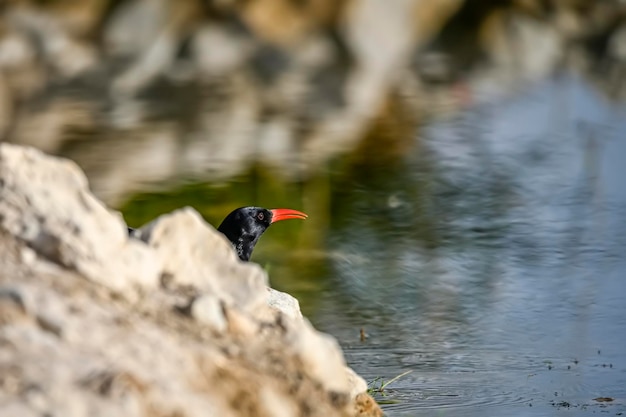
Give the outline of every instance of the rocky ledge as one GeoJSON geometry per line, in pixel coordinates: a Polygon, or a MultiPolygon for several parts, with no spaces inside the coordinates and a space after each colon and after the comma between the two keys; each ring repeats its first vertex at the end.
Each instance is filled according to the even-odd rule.
{"type": "Polygon", "coordinates": [[[123,217],[107,208],[90,193],[85,175],[73,162],[49,156],[31,148],[0,144],[0,415],[5,416],[255,416],[381,416],[380,408],[366,393],[365,381],[347,368],[340,347],[332,337],[316,331],[301,314],[296,299],[268,288],[268,277],[258,265],[240,262],[224,238],[191,208],[185,208],[163,216],[141,229],[140,239],[127,239],[123,217]]]}

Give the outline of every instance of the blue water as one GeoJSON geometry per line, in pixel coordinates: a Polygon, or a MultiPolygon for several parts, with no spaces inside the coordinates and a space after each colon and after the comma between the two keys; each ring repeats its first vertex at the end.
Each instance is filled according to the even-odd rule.
{"type": "Polygon", "coordinates": [[[299,291],[302,304],[316,303],[306,312],[318,328],[339,338],[349,364],[369,382],[379,377],[386,381],[407,370],[412,372],[389,385],[383,393],[375,393],[388,416],[512,416],[626,414],[626,173],[626,106],[608,102],[581,78],[562,75],[522,91],[477,103],[456,116],[424,125],[415,135],[419,144],[393,179],[383,185],[357,180],[343,185],[352,200],[348,217],[333,226],[328,234],[321,289],[299,291]],[[595,397],[613,397],[613,402],[599,403],[595,397]],[[365,341],[358,340],[361,327],[368,334],[365,341]]]}

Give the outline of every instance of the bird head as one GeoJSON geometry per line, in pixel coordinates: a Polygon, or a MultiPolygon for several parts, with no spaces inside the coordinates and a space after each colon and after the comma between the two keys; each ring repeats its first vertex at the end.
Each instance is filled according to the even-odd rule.
{"type": "Polygon", "coordinates": [[[240,259],[244,261],[248,261],[256,244],[261,236],[270,225],[278,221],[290,219],[307,219],[307,214],[291,209],[267,209],[259,207],[244,207],[233,210],[224,220],[217,229],[226,236],[235,248],[240,259]]]}

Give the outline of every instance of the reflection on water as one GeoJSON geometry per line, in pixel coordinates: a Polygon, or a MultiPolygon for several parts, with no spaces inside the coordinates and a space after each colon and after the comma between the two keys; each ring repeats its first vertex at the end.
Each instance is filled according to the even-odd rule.
{"type": "Polygon", "coordinates": [[[298,296],[305,314],[318,328],[337,337],[344,348],[348,363],[369,381],[381,377],[386,381],[409,369],[413,372],[388,386],[385,397],[378,396],[389,416],[438,415],[551,415],[567,406],[580,414],[607,411],[613,414],[626,411],[626,267],[626,187],[623,182],[626,147],[626,109],[607,105],[582,81],[564,76],[540,84],[512,98],[477,105],[454,118],[423,126],[412,145],[390,150],[381,143],[357,157],[332,165],[328,172],[299,187],[283,188],[261,169],[252,177],[221,188],[199,186],[165,196],[138,196],[124,210],[131,223],[139,224],[158,214],[184,204],[196,205],[214,225],[235,205],[289,206],[309,212],[307,224],[286,224],[270,228],[259,244],[252,259],[268,268],[273,286],[298,296]],[[615,397],[613,403],[594,403],[593,397],[615,397]],[[369,336],[364,342],[358,341],[361,327],[369,336]]]}
{"type": "Polygon", "coordinates": [[[456,118],[426,126],[419,135],[420,146],[383,180],[364,171],[333,191],[334,209],[328,237],[328,255],[317,262],[317,288],[281,277],[281,273],[299,275],[275,265],[280,259],[272,257],[272,280],[286,290],[295,290],[314,325],[338,337],[346,351],[348,362],[369,381],[381,376],[387,380],[410,368],[414,372],[392,384],[383,400],[388,416],[430,414],[437,408],[439,415],[522,415],[551,414],[564,401],[585,414],[601,408],[592,398],[606,396],[617,398],[606,410],[618,413],[626,408],[626,282],[626,187],[622,183],[626,153],[626,109],[610,109],[575,79],[565,78],[545,83],[509,101],[476,107],[456,118]],[[369,336],[365,342],[359,342],[359,328],[364,327],[369,336]]]}

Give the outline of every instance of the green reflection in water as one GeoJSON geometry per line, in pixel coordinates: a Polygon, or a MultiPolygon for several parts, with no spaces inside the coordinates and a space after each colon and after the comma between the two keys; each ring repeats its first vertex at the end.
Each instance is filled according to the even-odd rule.
{"type": "MultiPolygon", "coordinates": [[[[267,230],[255,249],[252,260],[267,269],[273,288],[288,292],[299,299],[303,313],[311,318],[316,317],[322,292],[341,293],[340,284],[334,276],[333,259],[342,258],[344,254],[332,252],[332,242],[342,235],[351,236],[358,228],[365,232],[355,236],[361,246],[358,256],[369,257],[368,250],[381,250],[380,245],[384,246],[384,253],[394,253],[393,247],[400,249],[409,240],[423,247],[437,247],[436,223],[437,215],[428,206],[432,180],[432,171],[428,157],[416,164],[411,158],[420,153],[416,146],[414,120],[401,113],[392,103],[389,110],[394,117],[384,117],[374,121],[357,149],[350,154],[332,161],[304,181],[289,182],[268,167],[256,166],[245,174],[220,185],[201,182],[192,182],[161,192],[146,192],[134,196],[120,208],[130,226],[140,226],[163,214],[185,206],[192,206],[211,224],[217,227],[223,218],[236,207],[253,205],[271,208],[284,207],[302,210],[310,216],[306,222],[283,222],[267,230]]],[[[348,294],[335,294],[334,298],[341,298],[346,311],[357,308],[358,301],[348,294]]],[[[390,275],[398,268],[396,257],[390,256],[385,259],[390,275]]],[[[383,281],[392,277],[380,277],[383,281]]]]}
{"type": "Polygon", "coordinates": [[[229,212],[238,207],[251,205],[271,208],[286,207],[304,211],[310,216],[306,222],[294,221],[283,222],[268,229],[255,249],[252,259],[266,269],[273,287],[290,293],[299,299],[304,315],[311,314],[316,310],[316,296],[326,285],[328,274],[326,259],[323,248],[328,226],[328,178],[323,174],[304,182],[298,183],[285,181],[268,169],[261,167],[256,167],[248,173],[226,183],[218,185],[201,182],[191,182],[169,190],[140,193],[129,199],[120,209],[129,225],[137,227],[147,223],[159,216],[186,206],[192,206],[215,228],[229,212]]]}

